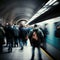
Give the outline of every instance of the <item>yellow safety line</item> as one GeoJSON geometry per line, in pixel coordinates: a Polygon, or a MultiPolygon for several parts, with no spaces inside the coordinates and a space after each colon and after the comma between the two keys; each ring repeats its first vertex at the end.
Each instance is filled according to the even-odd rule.
{"type": "Polygon", "coordinates": [[[48,54],[41,48],[40,47],[41,51],[44,51],[42,52],[46,54],[45,55],[49,57],[50,60],[55,60],[50,56],[48,55],[50,54],[48,54]]]}

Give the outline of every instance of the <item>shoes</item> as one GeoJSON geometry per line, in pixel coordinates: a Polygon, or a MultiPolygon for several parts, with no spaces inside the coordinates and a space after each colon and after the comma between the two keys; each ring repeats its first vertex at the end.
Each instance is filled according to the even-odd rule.
{"type": "Polygon", "coordinates": [[[23,50],[23,46],[22,48],[19,50],[23,50]]]}
{"type": "Polygon", "coordinates": [[[12,51],[11,47],[9,50],[8,48],[8,52],[12,52],[12,51]]]}
{"type": "Polygon", "coordinates": [[[13,51],[12,50],[8,50],[9,53],[13,51]]]}
{"type": "Polygon", "coordinates": [[[34,58],[31,58],[31,60],[34,60],[34,58]]]}

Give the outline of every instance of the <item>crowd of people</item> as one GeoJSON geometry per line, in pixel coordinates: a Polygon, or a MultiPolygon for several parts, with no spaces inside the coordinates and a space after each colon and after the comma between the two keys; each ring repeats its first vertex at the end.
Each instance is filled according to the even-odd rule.
{"type": "MultiPolygon", "coordinates": [[[[46,31],[45,31],[45,33],[44,33],[44,31],[42,31],[42,29],[39,28],[37,28],[37,25],[34,25],[34,28],[31,28],[29,27],[27,28],[27,27],[20,23],[18,27],[16,24],[12,25],[8,23],[5,24],[5,26],[3,26],[2,24],[0,24],[0,53],[3,52],[3,44],[6,44],[7,47],[8,47],[8,52],[12,52],[12,47],[16,47],[17,46],[18,47],[18,42],[20,46],[22,51],[24,49],[24,45],[27,45],[27,41],[29,39],[32,47],[32,57],[31,57],[31,60],[34,60],[34,52],[36,47],[38,49],[38,58],[39,58],[39,60],[42,60],[42,58],[41,58],[41,52],[40,52],[41,42],[44,41],[44,38],[45,36],[44,36],[46,32],[46,31]],[[4,42],[4,40],[6,38],[6,42],[4,42]]],[[[46,30],[46,29],[45,30],[46,30]]]]}

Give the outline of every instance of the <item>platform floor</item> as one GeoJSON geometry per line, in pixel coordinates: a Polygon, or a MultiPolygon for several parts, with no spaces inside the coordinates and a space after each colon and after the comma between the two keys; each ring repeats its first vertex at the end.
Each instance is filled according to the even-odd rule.
{"type": "MultiPolygon", "coordinates": [[[[29,43],[28,43],[26,47],[25,45],[23,50],[20,50],[20,47],[13,47],[12,53],[8,53],[8,48],[6,47],[4,47],[3,51],[5,51],[1,54],[0,55],[0,60],[30,60],[31,58],[31,47],[29,43]]],[[[53,60],[42,48],[41,51],[42,60],[53,60]]],[[[34,60],[38,60],[38,52],[36,47],[35,51],[35,55],[34,60]]]]}

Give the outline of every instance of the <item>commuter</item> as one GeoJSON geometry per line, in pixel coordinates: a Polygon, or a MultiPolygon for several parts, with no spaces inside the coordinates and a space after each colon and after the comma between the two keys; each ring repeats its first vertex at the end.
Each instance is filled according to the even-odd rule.
{"type": "Polygon", "coordinates": [[[47,36],[49,33],[47,28],[47,24],[44,24],[44,30],[43,28],[44,37],[43,44],[43,48],[46,49],[46,42],[47,36]]]}
{"type": "Polygon", "coordinates": [[[6,37],[8,45],[8,52],[12,52],[13,40],[13,33],[14,35],[13,30],[10,23],[8,24],[4,27],[6,33],[6,37]]]}
{"type": "Polygon", "coordinates": [[[20,23],[19,30],[19,37],[20,41],[19,39],[20,42],[21,50],[23,50],[23,47],[26,42],[27,38],[26,40],[27,36],[27,31],[25,27],[24,27],[22,23],[20,23]]]}
{"type": "Polygon", "coordinates": [[[18,40],[19,34],[19,30],[16,24],[15,23],[13,27],[14,35],[14,44],[15,48],[17,44],[18,47],[18,40]]]}
{"type": "Polygon", "coordinates": [[[46,38],[49,33],[47,28],[47,24],[45,24],[44,27],[44,37],[46,38]]]}
{"type": "Polygon", "coordinates": [[[6,23],[4,27],[5,33],[6,41],[6,45],[7,47],[9,43],[8,34],[8,23],[6,23]]]}
{"type": "Polygon", "coordinates": [[[42,31],[38,28],[37,29],[37,25],[34,25],[34,29],[32,29],[29,33],[29,37],[32,48],[32,55],[31,60],[34,60],[34,55],[35,53],[34,52],[36,47],[38,50],[38,57],[39,59],[37,60],[42,60],[40,49],[41,39],[42,41],[43,35],[42,31]]]}
{"type": "Polygon", "coordinates": [[[1,24],[0,25],[0,53],[4,52],[3,51],[3,44],[5,43],[4,40],[5,32],[1,24]]]}

